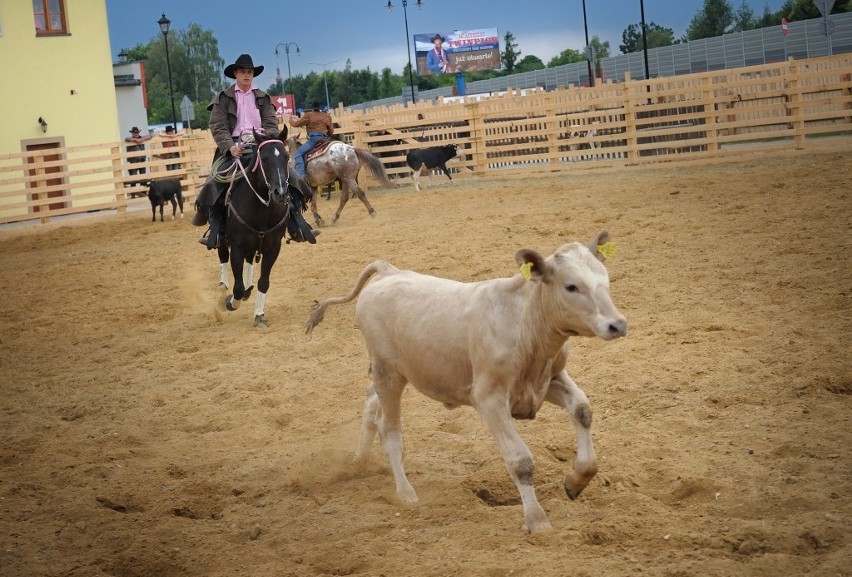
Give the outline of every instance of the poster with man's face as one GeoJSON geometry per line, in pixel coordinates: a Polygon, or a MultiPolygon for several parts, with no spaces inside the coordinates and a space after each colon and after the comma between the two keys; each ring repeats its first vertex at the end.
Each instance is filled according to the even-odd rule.
{"type": "Polygon", "coordinates": [[[497,27],[471,30],[456,30],[452,32],[436,32],[414,35],[417,73],[421,75],[448,74],[477,70],[491,70],[500,68],[501,64],[498,32],[497,27]]]}

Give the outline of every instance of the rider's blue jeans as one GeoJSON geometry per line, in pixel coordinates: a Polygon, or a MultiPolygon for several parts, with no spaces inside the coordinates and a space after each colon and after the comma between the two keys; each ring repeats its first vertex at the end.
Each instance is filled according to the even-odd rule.
{"type": "Polygon", "coordinates": [[[318,132],[309,132],[307,141],[296,151],[295,160],[296,171],[303,177],[305,176],[305,166],[304,155],[320,140],[326,136],[325,134],[318,132]]]}

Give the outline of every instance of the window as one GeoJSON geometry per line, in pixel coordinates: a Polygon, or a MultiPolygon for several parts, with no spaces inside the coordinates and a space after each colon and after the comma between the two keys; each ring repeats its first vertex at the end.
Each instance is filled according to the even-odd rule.
{"type": "Polygon", "coordinates": [[[67,33],[64,5],[64,0],[33,0],[33,6],[36,34],[38,35],[61,34],[67,33]]]}

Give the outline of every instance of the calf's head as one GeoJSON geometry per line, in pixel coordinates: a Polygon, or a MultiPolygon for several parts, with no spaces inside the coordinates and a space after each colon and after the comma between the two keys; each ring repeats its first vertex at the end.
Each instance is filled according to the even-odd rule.
{"type": "Polygon", "coordinates": [[[540,283],[541,287],[543,314],[547,324],[566,336],[576,335],[601,338],[609,340],[624,336],[627,330],[627,321],[614,305],[610,297],[608,273],[603,264],[606,256],[597,249],[609,240],[609,232],[603,231],[587,244],[571,243],[562,246],[552,255],[545,259],[538,252],[531,249],[523,249],[516,254],[517,263],[527,267],[530,273],[530,282],[540,283]]]}
{"type": "Polygon", "coordinates": [[[464,162],[466,159],[465,153],[463,148],[462,148],[454,144],[449,146],[451,146],[454,153],[454,157],[460,162],[464,162]]]}

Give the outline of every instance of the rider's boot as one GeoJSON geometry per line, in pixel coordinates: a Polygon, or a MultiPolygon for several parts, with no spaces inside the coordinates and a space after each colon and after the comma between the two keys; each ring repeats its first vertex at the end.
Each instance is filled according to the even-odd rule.
{"type": "Polygon", "coordinates": [[[224,239],[225,229],[225,208],[221,203],[209,208],[209,227],[206,233],[199,239],[199,243],[204,244],[208,250],[219,248],[224,239]]]}
{"type": "MultiPolygon", "coordinates": [[[[299,166],[297,161],[296,169],[297,175],[291,175],[290,185],[291,213],[291,217],[288,221],[287,226],[291,239],[296,242],[308,242],[312,244],[316,244],[316,236],[320,235],[320,230],[315,230],[311,228],[302,215],[303,199],[309,199],[312,194],[312,190],[305,180],[303,174],[299,174],[299,166]]],[[[301,164],[302,172],[304,172],[304,164],[301,164]]]]}
{"type": "Polygon", "coordinates": [[[288,231],[292,240],[296,242],[308,242],[311,244],[316,244],[316,237],[320,234],[320,230],[313,230],[302,215],[300,210],[296,206],[292,206],[291,211],[291,217],[288,219],[287,226],[288,231]]]}
{"type": "Polygon", "coordinates": [[[207,222],[209,226],[208,230],[201,237],[198,242],[204,245],[210,250],[218,248],[224,238],[225,216],[225,208],[221,198],[228,183],[220,183],[210,180],[203,187],[196,205],[196,214],[193,218],[193,224],[200,226],[207,222]]]}

